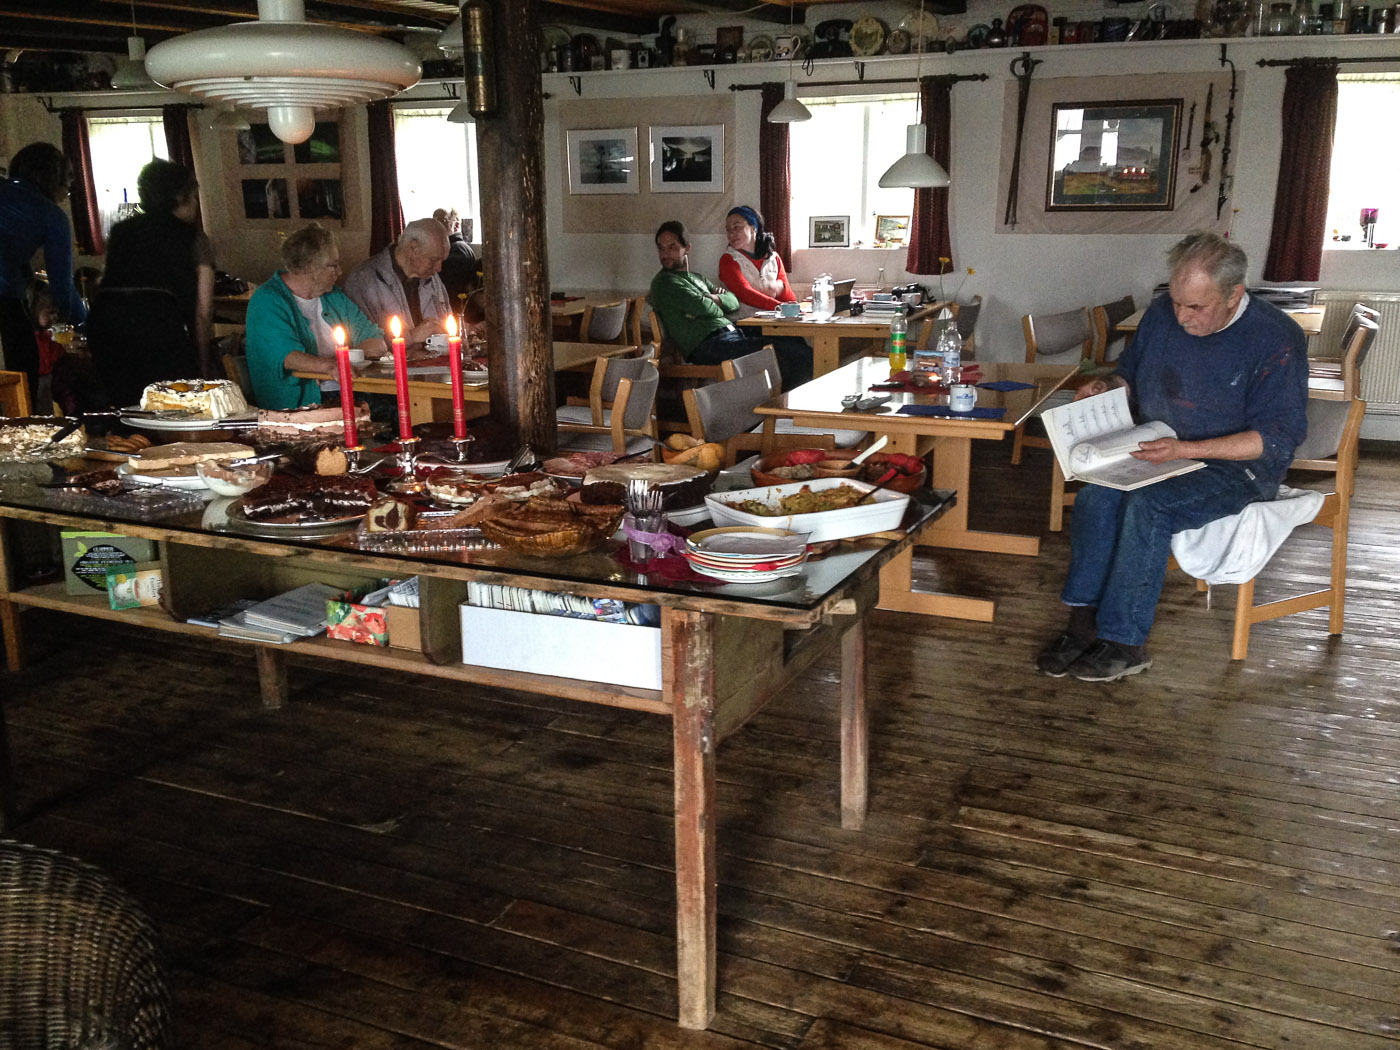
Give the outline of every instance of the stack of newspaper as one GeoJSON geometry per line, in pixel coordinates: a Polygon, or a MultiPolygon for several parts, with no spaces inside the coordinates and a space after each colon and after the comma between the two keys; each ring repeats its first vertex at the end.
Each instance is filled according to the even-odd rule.
{"type": "Polygon", "coordinates": [[[342,589],[326,584],[311,583],[258,603],[219,622],[219,634],[224,637],[275,644],[286,644],[322,633],[326,629],[327,599],[342,597],[342,589]]]}

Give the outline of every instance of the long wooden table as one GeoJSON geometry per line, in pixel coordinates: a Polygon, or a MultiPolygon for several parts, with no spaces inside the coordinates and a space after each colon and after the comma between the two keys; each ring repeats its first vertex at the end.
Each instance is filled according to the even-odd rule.
{"type": "MultiPolygon", "coordinates": [[[[447,421],[452,419],[452,393],[448,368],[444,365],[424,375],[409,375],[410,412],[415,421],[447,421]]],[[[560,341],[553,341],[554,368],[556,372],[583,367],[591,367],[595,360],[634,353],[639,348],[629,345],[560,341]]],[[[355,371],[354,384],[355,392],[396,395],[396,385],[392,363],[386,358],[365,364],[355,371]]],[[[463,399],[466,404],[467,419],[487,414],[489,403],[489,390],[484,381],[464,385],[463,399]]],[[[335,380],[334,376],[299,371],[292,374],[300,378],[335,380]]],[[[408,367],[415,367],[411,359],[408,367]]]]}
{"type": "MultiPolygon", "coordinates": [[[[948,508],[952,494],[924,493],[925,501],[912,503],[897,539],[882,535],[846,545],[810,563],[786,590],[661,581],[629,572],[613,557],[616,541],[600,552],[559,560],[532,559],[499,550],[391,554],[358,549],[351,533],[320,539],[246,534],[215,505],[172,513],[154,522],[112,511],[109,500],[95,513],[68,491],[10,485],[0,490],[0,626],[9,670],[24,665],[19,608],[25,605],[212,640],[214,632],[183,620],[240,595],[270,595],[314,579],[344,586],[381,577],[419,576],[421,653],[316,638],[281,647],[248,643],[257,659],[263,705],[278,708],[289,698],[287,654],[343,661],[365,667],[356,687],[364,689],[375,668],[431,675],[471,686],[524,690],[584,702],[622,707],[671,719],[673,744],[678,1016],[682,1027],[706,1028],[714,1015],[716,987],[717,857],[716,746],[823,653],[837,647],[841,655],[840,775],[842,827],[862,828],[868,799],[865,622],[877,599],[880,570],[909,546],[920,528],[948,508]],[[662,683],[659,689],[630,687],[465,664],[459,612],[469,580],[658,604],[662,683]],[[159,541],[165,607],[111,611],[106,595],[69,596],[63,584],[26,585],[15,527],[20,521],[82,531],[112,532],[159,541]]],[[[12,823],[19,813],[6,750],[0,745],[0,817],[12,823]]],[[[551,616],[530,631],[546,646],[551,616]]]]}
{"type": "MultiPolygon", "coordinates": [[[[1309,338],[1319,334],[1325,321],[1326,305],[1320,305],[1283,311],[1299,325],[1309,338]]],[[[1116,330],[1128,334],[1130,339],[1137,329],[1147,308],[1143,308],[1130,315],[1116,326],[1116,330]]]]}
{"type": "MultiPolygon", "coordinates": [[[[956,492],[957,506],[920,534],[919,544],[980,552],[1036,556],[1039,552],[1039,537],[969,530],[968,519],[971,491],[971,449],[973,440],[999,440],[1032,415],[1042,402],[1076,375],[1077,367],[980,362],[982,383],[1001,380],[1034,384],[1029,389],[1001,392],[979,389],[978,407],[1004,409],[1001,419],[955,418],[900,414],[900,407],[914,404],[945,405],[947,395],[894,393],[887,404],[866,413],[842,409],[841,398],[848,395],[872,396],[871,385],[889,380],[888,360],[882,357],[858,359],[757,407],[760,415],[793,419],[796,424],[821,430],[844,429],[867,430],[890,439],[886,450],[922,456],[932,451],[932,488],[956,492]]],[[[991,622],[994,618],[996,602],[990,599],[913,590],[912,582],[912,547],[891,561],[882,573],[880,608],[991,622]]]]}
{"type": "MultiPolygon", "coordinates": [[[[876,317],[868,312],[854,317],[844,312],[826,320],[814,320],[805,314],[799,318],[788,318],[760,315],[736,321],[741,328],[756,329],[764,335],[796,336],[812,339],[814,376],[820,377],[839,368],[843,342],[876,340],[886,343],[890,336],[890,316],[876,317]]],[[[945,304],[933,303],[916,308],[907,315],[911,343],[918,323],[931,316],[945,304]]]]}

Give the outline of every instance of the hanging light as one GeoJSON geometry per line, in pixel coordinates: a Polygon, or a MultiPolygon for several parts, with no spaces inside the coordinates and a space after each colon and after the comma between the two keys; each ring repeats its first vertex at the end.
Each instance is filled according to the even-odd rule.
{"type": "Polygon", "coordinates": [[[180,91],[236,105],[267,110],[269,127],[280,140],[291,143],[305,142],[314,129],[316,111],[360,104],[392,95],[415,84],[421,77],[421,65],[409,50],[396,43],[346,29],[306,23],[304,0],[258,0],[259,20],[195,31],[160,43],[151,49],[146,68],[155,81],[180,91]]]}
{"type": "Polygon", "coordinates": [[[206,126],[212,130],[250,130],[251,124],[246,113],[232,106],[220,105],[213,108],[206,126]]]}
{"type": "Polygon", "coordinates": [[[459,15],[439,35],[437,45],[439,49],[449,56],[459,56],[465,51],[463,18],[459,15]]]}
{"type": "MultiPolygon", "coordinates": [[[[880,188],[946,188],[950,182],[948,174],[927,152],[927,126],[920,122],[907,126],[906,153],[893,164],[878,180],[880,188]]],[[[923,0],[920,0],[919,14],[918,61],[916,68],[916,86],[921,86],[922,56],[925,48],[923,0]]]]}
{"type": "Polygon", "coordinates": [[[795,96],[795,83],[793,77],[793,61],[796,49],[793,31],[795,26],[795,10],[796,0],[789,0],[790,21],[789,34],[788,79],[785,85],[783,100],[778,103],[768,115],[767,121],[773,123],[791,123],[810,120],[812,116],[810,110],[795,96]]]}
{"type": "Polygon", "coordinates": [[[463,124],[476,122],[470,111],[469,104],[465,101],[459,101],[449,112],[446,119],[450,122],[463,124]]]}
{"type": "Polygon", "coordinates": [[[137,34],[135,2],[132,0],[131,6],[132,24],[132,34],[127,39],[127,58],[118,58],[111,83],[113,88],[124,90],[157,88],[156,84],[146,72],[145,61],[147,52],[144,39],[137,34]]]}

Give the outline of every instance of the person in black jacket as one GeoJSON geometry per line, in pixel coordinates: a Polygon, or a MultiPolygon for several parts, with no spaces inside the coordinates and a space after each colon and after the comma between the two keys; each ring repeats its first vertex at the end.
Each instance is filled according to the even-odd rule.
{"type": "Polygon", "coordinates": [[[460,305],[463,297],[469,294],[479,286],[478,273],[478,258],[461,231],[461,220],[456,210],[436,209],[432,216],[447,228],[449,239],[449,254],[442,264],[440,276],[446,288],[453,308],[460,312],[460,305]]]}

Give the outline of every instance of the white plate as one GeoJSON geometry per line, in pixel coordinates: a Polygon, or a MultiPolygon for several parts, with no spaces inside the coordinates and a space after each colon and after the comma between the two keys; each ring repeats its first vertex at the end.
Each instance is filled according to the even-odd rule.
{"type": "Polygon", "coordinates": [[[908,495],[884,489],[876,493],[871,502],[858,506],[828,511],[780,515],[755,515],[730,506],[747,500],[755,500],[776,508],[784,497],[798,492],[807,487],[814,491],[846,485],[867,492],[876,486],[851,479],[821,478],[805,482],[796,482],[782,485],[729,491],[705,497],[715,525],[745,525],[762,528],[784,528],[808,534],[808,543],[815,543],[863,535],[896,528],[902,520],[909,501],[908,495]]]}
{"type": "Polygon", "coordinates": [[[119,416],[120,422],[131,428],[152,430],[189,431],[223,429],[223,423],[256,421],[256,413],[245,413],[218,419],[189,418],[185,419],[167,419],[119,416]]]}
{"type": "Polygon", "coordinates": [[[264,530],[278,534],[301,533],[318,530],[336,530],[344,528],[362,520],[367,512],[336,518],[312,521],[286,522],[259,521],[248,517],[240,500],[233,503],[228,510],[228,519],[230,523],[249,530],[264,530]]]}
{"type": "Polygon", "coordinates": [[[806,535],[783,529],[731,527],[706,530],[690,536],[687,541],[688,547],[710,557],[724,559],[770,560],[801,554],[808,541],[806,535]]]}
{"type": "Polygon", "coordinates": [[[448,460],[441,460],[432,455],[420,459],[419,464],[421,470],[448,470],[455,474],[468,475],[484,478],[494,478],[502,475],[509,463],[509,459],[494,461],[459,463],[448,460]]]}
{"type": "Polygon", "coordinates": [[[677,525],[687,527],[708,520],[710,516],[710,509],[706,504],[702,503],[691,507],[678,509],[664,512],[667,520],[677,525]]]}
{"type": "Polygon", "coordinates": [[[187,476],[173,476],[153,474],[142,474],[135,471],[128,462],[116,466],[117,473],[139,484],[194,491],[208,491],[208,487],[202,478],[196,474],[187,476]]]}
{"type": "Polygon", "coordinates": [[[692,568],[703,575],[731,584],[755,584],[770,583],[777,580],[802,574],[804,566],[800,564],[785,569],[772,571],[753,571],[721,570],[689,561],[692,568]]]}

